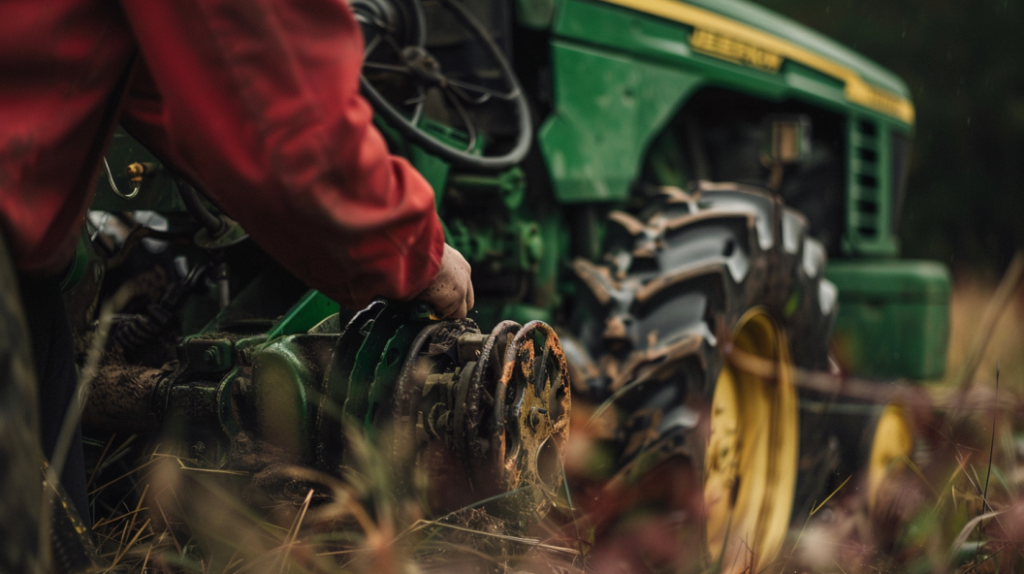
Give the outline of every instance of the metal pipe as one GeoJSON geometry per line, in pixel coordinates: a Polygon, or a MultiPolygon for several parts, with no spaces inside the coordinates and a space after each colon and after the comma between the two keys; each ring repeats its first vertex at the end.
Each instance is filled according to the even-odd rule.
{"type": "Polygon", "coordinates": [[[222,261],[217,264],[215,276],[217,288],[219,310],[224,310],[230,303],[230,278],[228,264],[222,261]]]}
{"type": "Polygon", "coordinates": [[[178,187],[179,193],[185,206],[192,216],[196,218],[209,232],[211,237],[217,237],[225,230],[227,226],[224,220],[210,212],[202,202],[197,190],[181,178],[177,177],[175,181],[178,187]]]}

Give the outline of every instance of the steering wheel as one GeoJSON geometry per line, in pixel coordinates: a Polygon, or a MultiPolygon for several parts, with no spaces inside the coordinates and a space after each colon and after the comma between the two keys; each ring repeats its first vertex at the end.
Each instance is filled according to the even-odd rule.
{"type": "Polygon", "coordinates": [[[474,43],[484,48],[484,53],[497,65],[498,77],[486,82],[503,86],[498,88],[464,80],[445,73],[440,63],[426,48],[426,20],[419,0],[350,0],[351,6],[362,28],[365,40],[361,85],[363,94],[382,117],[410,141],[451,164],[472,169],[501,170],[519,163],[529,150],[533,133],[527,100],[512,68],[499,47],[482,24],[457,0],[438,0],[439,4],[451,14],[474,43]],[[515,118],[515,131],[508,139],[514,143],[500,146],[496,155],[486,155],[491,143],[484,141],[479,127],[481,114],[491,113],[487,118],[507,118],[510,110],[515,118]],[[425,116],[442,106],[449,117],[457,117],[467,138],[463,148],[451,138],[443,141],[420,125],[425,116]],[[499,106],[506,109],[502,114],[496,111],[499,106]]]}

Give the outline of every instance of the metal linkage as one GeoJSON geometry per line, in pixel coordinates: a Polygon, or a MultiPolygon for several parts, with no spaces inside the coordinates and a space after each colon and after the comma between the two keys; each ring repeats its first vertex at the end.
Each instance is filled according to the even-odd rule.
{"type": "Polygon", "coordinates": [[[339,340],[331,367],[324,379],[317,411],[316,467],[336,475],[353,462],[346,433],[359,427],[391,460],[395,485],[404,495],[417,496],[433,511],[446,512],[490,498],[487,506],[492,512],[522,521],[550,509],[562,479],[561,459],[568,433],[570,403],[567,364],[554,330],[539,321],[522,326],[508,320],[486,334],[472,321],[431,321],[395,303],[377,302],[352,320],[339,340]]]}
{"type": "Polygon", "coordinates": [[[561,460],[568,434],[570,401],[566,360],[554,331],[545,323],[533,322],[523,326],[510,321],[501,322],[489,335],[482,334],[470,321],[439,323],[423,331],[409,354],[397,385],[394,417],[396,428],[395,454],[413,464],[423,480],[427,500],[434,510],[451,510],[486,498],[496,500],[489,507],[500,514],[518,518],[546,512],[551,505],[562,479],[561,460]]]}
{"type": "MultiPolygon", "coordinates": [[[[352,432],[357,432],[386,456],[398,495],[419,497],[432,512],[447,512],[484,501],[489,511],[523,526],[552,507],[563,478],[561,463],[568,435],[570,402],[567,363],[554,329],[536,320],[523,326],[507,320],[485,335],[472,320],[436,321],[427,312],[405,303],[377,301],[353,317],[341,334],[301,333],[269,340],[250,338],[236,349],[234,367],[217,382],[214,373],[189,363],[165,373],[150,369],[137,403],[151,398],[159,416],[183,417],[181,427],[189,429],[187,440],[220,457],[230,469],[258,473],[278,463],[308,466],[342,478],[362,462],[352,432]]],[[[106,396],[104,414],[120,403],[106,396]]]]}
{"type": "Polygon", "coordinates": [[[120,324],[116,327],[111,336],[112,342],[125,353],[129,355],[145,347],[162,336],[173,318],[178,306],[183,298],[207,270],[208,265],[196,265],[186,277],[168,289],[159,301],[148,306],[145,314],[137,315],[129,321],[120,324]]]}
{"type": "Polygon", "coordinates": [[[567,362],[557,336],[551,326],[539,321],[533,321],[523,326],[507,346],[502,366],[502,375],[497,384],[489,435],[493,448],[483,464],[501,473],[499,484],[508,490],[528,488],[517,500],[512,510],[518,514],[523,511],[544,512],[551,502],[563,476],[561,462],[569,431],[569,415],[571,403],[567,362]]]}

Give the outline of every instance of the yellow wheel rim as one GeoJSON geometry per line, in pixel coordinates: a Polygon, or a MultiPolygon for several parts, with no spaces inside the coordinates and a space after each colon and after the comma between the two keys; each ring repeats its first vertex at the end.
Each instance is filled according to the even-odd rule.
{"type": "Polygon", "coordinates": [[[889,404],[883,410],[876,425],[868,463],[868,483],[869,507],[873,509],[876,505],[879,491],[888,478],[902,470],[912,454],[914,449],[913,432],[903,408],[897,405],[889,404]]]}
{"type": "Polygon", "coordinates": [[[736,351],[723,367],[713,397],[709,440],[705,462],[704,502],[707,519],[708,550],[713,561],[721,561],[721,572],[760,571],[778,555],[788,530],[796,481],[799,444],[797,396],[791,362],[783,333],[763,310],[753,309],[745,314],[738,323],[733,342],[736,351]]]}

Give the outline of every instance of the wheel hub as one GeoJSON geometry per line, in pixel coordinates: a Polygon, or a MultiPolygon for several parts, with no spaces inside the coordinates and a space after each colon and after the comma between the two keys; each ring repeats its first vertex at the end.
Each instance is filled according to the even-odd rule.
{"type": "Polygon", "coordinates": [[[408,461],[404,464],[411,476],[414,465],[425,478],[427,498],[435,511],[450,511],[482,499],[496,498],[489,508],[498,514],[518,519],[550,509],[562,476],[560,461],[568,436],[570,403],[567,365],[555,332],[545,323],[535,322],[522,326],[508,320],[498,325],[489,335],[482,335],[471,322],[445,322],[425,329],[412,348],[397,384],[393,418],[398,426],[394,452],[408,461]]]}
{"type": "Polygon", "coordinates": [[[890,403],[883,410],[877,422],[869,456],[868,473],[868,486],[869,504],[872,509],[878,506],[879,494],[887,480],[905,468],[914,451],[914,440],[913,431],[903,407],[890,403]]]}
{"type": "Polygon", "coordinates": [[[704,502],[707,515],[708,550],[713,561],[721,561],[723,572],[759,571],[778,554],[788,529],[796,481],[798,447],[797,404],[792,367],[782,332],[764,312],[754,309],[739,320],[731,354],[718,379],[712,403],[710,435],[705,460],[704,502]]]}
{"type": "Polygon", "coordinates": [[[404,62],[412,72],[419,82],[431,86],[443,86],[445,83],[445,77],[442,72],[441,65],[438,61],[423,48],[418,46],[409,46],[403,49],[401,55],[404,62]]]}

